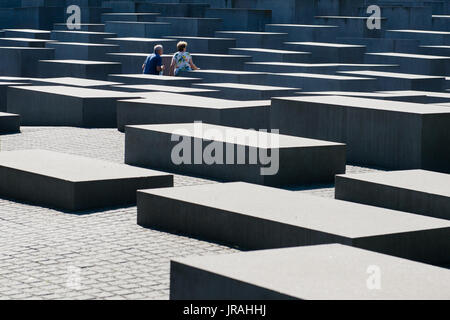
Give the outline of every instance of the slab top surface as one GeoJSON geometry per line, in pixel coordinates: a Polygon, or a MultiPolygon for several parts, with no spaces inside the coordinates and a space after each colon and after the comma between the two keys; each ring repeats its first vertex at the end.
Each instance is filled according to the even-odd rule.
{"type": "Polygon", "coordinates": [[[72,60],[68,59],[66,60],[40,60],[40,62],[60,63],[63,64],[70,64],[89,65],[121,65],[120,63],[116,62],[97,61],[85,60],[72,60]]]}
{"type": "Polygon", "coordinates": [[[120,179],[168,175],[167,173],[121,164],[67,154],[35,149],[33,150],[25,150],[0,152],[0,167],[5,167],[13,169],[73,182],[120,179]]]}
{"type": "Polygon", "coordinates": [[[143,192],[175,200],[213,208],[242,215],[276,222],[337,235],[349,238],[355,238],[390,234],[442,228],[450,228],[450,221],[360,204],[338,200],[325,198],[241,182],[214,184],[196,186],[145,190],[143,192]]]}
{"type": "Polygon", "coordinates": [[[270,106],[270,100],[241,101],[213,98],[183,94],[164,92],[149,92],[144,99],[140,99],[126,100],[129,102],[146,104],[157,105],[167,105],[184,107],[208,108],[213,109],[223,109],[243,107],[251,107],[270,106]]]}
{"type": "Polygon", "coordinates": [[[450,57],[446,56],[427,55],[419,54],[402,53],[394,52],[380,52],[378,53],[365,53],[368,55],[385,56],[392,57],[405,58],[422,59],[429,60],[450,59],[450,57]]]}
{"type": "Polygon", "coordinates": [[[322,95],[323,96],[300,97],[292,96],[294,97],[278,97],[273,99],[295,101],[306,103],[320,104],[336,106],[381,110],[399,112],[423,114],[450,113],[450,109],[443,106],[424,104],[394,101],[353,97],[340,96],[322,95]]]}
{"type": "Polygon", "coordinates": [[[122,91],[104,90],[78,87],[60,86],[12,86],[12,88],[23,90],[39,92],[60,95],[82,98],[111,98],[124,99],[128,98],[131,99],[140,97],[140,95],[135,93],[121,92],[122,91]]]}
{"type": "Polygon", "coordinates": [[[353,174],[338,175],[351,179],[364,181],[372,183],[395,187],[405,189],[418,191],[431,194],[441,195],[446,197],[450,197],[450,174],[447,174],[423,170],[404,170],[400,171],[380,172],[371,173],[353,174]]]}
{"type": "Polygon", "coordinates": [[[32,79],[33,81],[44,82],[52,83],[60,85],[75,86],[83,87],[102,86],[108,86],[119,85],[121,84],[117,82],[113,82],[97,80],[83,78],[69,77],[58,77],[54,78],[34,78],[32,79]]]}
{"type": "Polygon", "coordinates": [[[380,77],[389,77],[394,78],[409,79],[413,80],[418,79],[444,79],[444,77],[436,76],[421,75],[415,74],[398,73],[390,72],[374,71],[370,70],[363,70],[359,71],[341,71],[338,73],[350,74],[367,76],[380,77]]]}
{"type": "Polygon", "coordinates": [[[342,44],[338,43],[334,43],[328,42],[330,43],[320,42],[287,42],[287,44],[300,45],[313,46],[322,47],[341,48],[363,48],[366,46],[362,45],[342,44]]]}
{"type": "Polygon", "coordinates": [[[204,89],[200,88],[190,87],[170,86],[162,85],[145,84],[141,85],[123,85],[113,86],[116,88],[132,89],[152,92],[157,91],[169,92],[178,93],[188,93],[211,92],[216,92],[217,90],[204,89]]]}
{"type": "Polygon", "coordinates": [[[165,133],[216,141],[233,144],[237,144],[261,148],[284,148],[307,147],[334,146],[343,146],[345,144],[320,140],[291,136],[276,133],[251,130],[200,123],[195,124],[191,123],[178,123],[174,124],[142,125],[132,125],[128,127],[154,131],[165,133]]]}
{"type": "Polygon", "coordinates": [[[179,80],[179,81],[183,80],[198,81],[200,80],[197,78],[184,77],[174,76],[166,76],[146,74],[113,74],[110,76],[113,76],[123,77],[130,78],[147,79],[154,80],[152,79],[158,80],[162,80],[175,81],[179,80]]]}
{"type": "Polygon", "coordinates": [[[227,88],[244,89],[251,90],[268,91],[273,90],[300,90],[300,88],[280,87],[275,86],[255,85],[246,84],[238,83],[200,83],[198,84],[194,84],[194,86],[203,86],[208,87],[227,88]]]}
{"type": "Polygon", "coordinates": [[[293,297],[311,300],[326,299],[334,300],[345,299],[357,300],[364,299],[446,299],[450,299],[450,270],[357,248],[336,244],[331,244],[255,251],[242,253],[225,254],[218,256],[200,256],[174,259],[174,261],[202,270],[271,290],[293,297]],[[380,290],[376,290],[369,287],[367,283],[371,273],[377,270],[381,272],[380,290]]]}

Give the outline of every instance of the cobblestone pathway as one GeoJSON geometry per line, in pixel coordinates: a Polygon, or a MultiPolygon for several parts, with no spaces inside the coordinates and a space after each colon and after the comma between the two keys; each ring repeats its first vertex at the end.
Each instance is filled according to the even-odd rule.
{"type": "MultiPolygon", "coordinates": [[[[75,214],[69,214],[49,208],[28,205],[0,198],[0,299],[169,299],[169,263],[171,258],[193,255],[211,255],[231,252],[235,249],[186,237],[143,228],[136,224],[136,207],[120,208],[112,208],[75,214]]],[[[123,163],[124,147],[124,135],[114,129],[93,129],[41,127],[23,127],[21,134],[0,136],[0,147],[2,151],[37,148],[80,155],[123,163]]],[[[216,183],[208,180],[177,175],[175,179],[175,186],[216,183]]],[[[315,188],[294,190],[326,197],[333,197],[333,186],[319,186],[315,188]]],[[[348,166],[347,171],[352,172],[373,170],[348,166]]]]}

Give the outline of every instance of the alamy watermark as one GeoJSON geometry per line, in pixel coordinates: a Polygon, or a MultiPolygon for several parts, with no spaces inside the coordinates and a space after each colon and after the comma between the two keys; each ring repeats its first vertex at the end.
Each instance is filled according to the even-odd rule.
{"type": "Polygon", "coordinates": [[[66,13],[69,15],[66,21],[66,23],[67,29],[72,30],[80,30],[81,28],[81,8],[77,5],[71,5],[67,7],[66,13]]]}
{"type": "Polygon", "coordinates": [[[247,164],[260,166],[260,175],[274,175],[278,173],[279,167],[279,130],[273,129],[269,132],[266,130],[261,130],[257,131],[252,129],[247,130],[223,127],[219,129],[212,127],[205,126],[200,122],[194,122],[193,131],[186,128],[180,128],[172,132],[171,141],[178,142],[172,149],[171,154],[171,160],[174,165],[194,165],[198,164],[215,165],[242,165],[247,164]]]}
{"type": "Polygon", "coordinates": [[[366,270],[366,273],[370,275],[369,276],[366,281],[366,285],[369,290],[381,290],[381,269],[379,266],[375,265],[369,265],[366,270]]]}
{"type": "Polygon", "coordinates": [[[377,5],[369,5],[367,9],[366,13],[371,15],[367,18],[366,25],[369,30],[372,30],[377,29],[377,30],[381,29],[381,8],[377,5]]]}

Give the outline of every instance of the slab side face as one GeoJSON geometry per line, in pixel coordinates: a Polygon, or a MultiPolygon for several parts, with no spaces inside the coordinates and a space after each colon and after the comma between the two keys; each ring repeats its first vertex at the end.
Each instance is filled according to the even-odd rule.
{"type": "Polygon", "coordinates": [[[242,181],[273,186],[302,185],[314,183],[332,183],[336,173],[345,172],[345,145],[331,142],[281,135],[272,133],[206,124],[190,124],[174,124],[131,126],[126,126],[126,141],[125,162],[128,164],[208,177],[225,181],[242,181]],[[203,159],[198,159],[198,145],[203,159]],[[152,152],[156,148],[159,152],[152,152]]]}
{"type": "Polygon", "coordinates": [[[231,299],[295,299],[318,300],[385,300],[450,299],[450,270],[338,244],[312,246],[247,252],[217,256],[190,257],[171,261],[171,299],[231,299]],[[373,272],[380,272],[380,285],[374,288],[368,279],[373,272]]]}
{"type": "Polygon", "coordinates": [[[261,249],[332,243],[347,244],[414,260],[438,263],[448,260],[450,223],[449,221],[337,200],[319,198],[288,191],[239,182],[182,188],[149,190],[138,192],[138,225],[183,233],[215,241],[220,241],[250,249],[261,249]]]}
{"type": "Polygon", "coordinates": [[[337,175],[336,182],[335,197],[338,199],[360,203],[402,211],[409,212],[444,219],[450,220],[450,175],[436,172],[421,170],[407,170],[401,171],[361,174],[337,175]]]}
{"type": "Polygon", "coordinates": [[[166,173],[144,169],[93,159],[42,150],[5,151],[0,153],[0,195],[38,204],[59,207],[69,210],[77,210],[117,205],[131,204],[136,201],[136,190],[143,188],[166,187],[173,186],[173,176],[166,173]]]}

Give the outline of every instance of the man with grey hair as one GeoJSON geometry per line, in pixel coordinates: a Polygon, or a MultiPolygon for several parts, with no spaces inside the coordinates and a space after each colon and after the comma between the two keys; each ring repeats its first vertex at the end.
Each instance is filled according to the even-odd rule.
{"type": "Polygon", "coordinates": [[[158,44],[154,46],[154,53],[150,55],[146,58],[146,60],[142,66],[143,72],[144,74],[148,74],[159,75],[164,69],[164,65],[162,65],[162,60],[161,56],[163,53],[163,46],[159,44],[158,44]]]}

